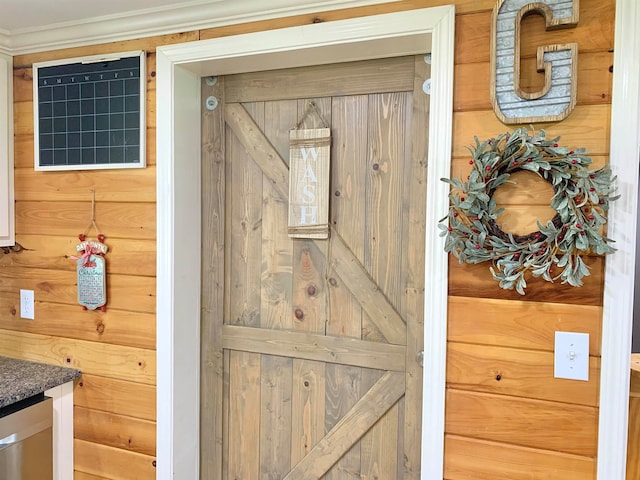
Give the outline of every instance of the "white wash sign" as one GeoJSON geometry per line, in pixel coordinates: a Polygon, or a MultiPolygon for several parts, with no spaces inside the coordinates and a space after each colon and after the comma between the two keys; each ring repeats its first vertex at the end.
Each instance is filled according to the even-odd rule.
{"type": "Polygon", "coordinates": [[[521,86],[521,58],[520,53],[522,40],[521,35],[522,20],[527,16],[536,14],[544,17],[547,31],[575,27],[579,19],[579,0],[548,0],[533,2],[529,0],[498,0],[493,12],[491,47],[491,98],[495,113],[504,124],[514,124],[559,121],[567,117],[575,107],[576,99],[578,51],[577,43],[550,44],[537,46],[536,68],[539,73],[544,73],[544,85],[537,91],[529,91],[521,86]]]}
{"type": "Polygon", "coordinates": [[[289,189],[288,236],[295,238],[305,238],[326,239],[329,235],[329,189],[330,147],[331,141],[329,128],[290,130],[289,189]]]}

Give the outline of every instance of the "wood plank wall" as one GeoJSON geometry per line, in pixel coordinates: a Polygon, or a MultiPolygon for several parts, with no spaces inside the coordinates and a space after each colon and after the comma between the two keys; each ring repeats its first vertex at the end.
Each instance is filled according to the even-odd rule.
{"type": "MultiPolygon", "coordinates": [[[[600,350],[604,261],[600,258],[590,258],[592,273],[581,289],[538,281],[529,282],[526,297],[498,288],[484,264],[471,266],[450,262],[445,458],[445,479],[473,478],[477,480],[564,479],[595,479],[597,438],[600,350]],[[553,379],[554,331],[575,331],[590,333],[590,374],[588,382],[553,379]]],[[[540,85],[541,79],[532,67],[536,46],[573,41],[579,46],[578,100],[575,110],[564,122],[535,126],[546,129],[551,136],[562,135],[561,144],[571,147],[585,147],[593,155],[595,164],[603,164],[608,158],[613,45],[614,1],[582,0],[578,28],[546,33],[540,16],[528,17],[523,24],[522,51],[526,86],[540,85]]],[[[468,156],[464,147],[472,143],[473,137],[488,138],[509,130],[498,121],[491,108],[489,94],[489,43],[491,11],[460,13],[456,18],[453,175],[466,176],[468,156]]],[[[542,180],[525,178],[517,187],[502,189],[499,200],[507,210],[503,222],[507,229],[527,233],[534,230],[535,218],[549,218],[549,189],[542,180]]]]}
{"type": "Polygon", "coordinates": [[[159,45],[198,39],[198,32],[14,57],[16,232],[16,239],[25,249],[22,253],[0,254],[0,332],[0,354],[32,360],[71,366],[84,372],[74,389],[75,467],[77,480],[123,479],[138,480],[155,478],[156,423],[155,290],[156,247],[155,180],[155,48],[159,45]],[[147,167],[143,169],[61,172],[35,172],[33,166],[33,121],[32,62],[137,49],[147,50],[147,167]],[[97,224],[105,235],[110,250],[106,257],[108,297],[107,313],[83,311],[77,303],[75,263],[68,257],[74,254],[78,236],[91,220],[91,189],[95,189],[97,224]],[[35,321],[19,319],[19,288],[35,290],[35,321]]]}
{"type": "MultiPolygon", "coordinates": [[[[85,373],[75,388],[75,479],[154,479],[155,429],[155,47],[162,45],[311,23],[456,3],[456,22],[453,160],[452,175],[464,175],[468,158],[466,148],[476,135],[485,139],[510,129],[499,122],[491,109],[489,91],[489,46],[491,11],[496,0],[406,0],[376,6],[312,14],[172,35],[15,57],[16,226],[17,240],[27,250],[0,256],[0,354],[78,367],[85,373]],[[144,48],[148,53],[148,168],[141,170],[82,172],[34,172],[33,167],[33,140],[31,63],[39,61],[144,48]],[[96,218],[112,250],[108,255],[108,312],[83,312],[76,303],[74,264],[69,260],[78,236],[90,219],[90,189],[96,189],[96,218]],[[19,288],[35,289],[36,321],[19,319],[19,288]]],[[[446,480],[594,479],[597,442],[599,364],[603,285],[603,259],[588,259],[593,272],[581,289],[530,281],[526,297],[498,289],[485,265],[465,266],[450,262],[449,295],[445,476],[446,480]],[[591,366],[589,383],[553,379],[553,332],[557,330],[591,333],[591,366]]],[[[562,145],[588,148],[597,164],[608,159],[614,14],[615,0],[581,0],[580,24],[574,29],[546,33],[538,17],[527,18],[523,30],[523,65],[528,73],[537,45],[575,41],[580,45],[578,104],[573,114],[561,123],[543,125],[551,135],[562,134],[562,145]]],[[[545,215],[545,185],[526,181],[503,197],[509,212],[504,228],[526,228],[526,210],[545,215]]],[[[538,85],[538,75],[527,73],[525,85],[538,85]]]]}

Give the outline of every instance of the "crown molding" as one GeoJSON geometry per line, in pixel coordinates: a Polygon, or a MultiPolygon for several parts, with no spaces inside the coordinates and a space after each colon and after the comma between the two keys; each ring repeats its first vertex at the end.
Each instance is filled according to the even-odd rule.
{"type": "Polygon", "coordinates": [[[273,0],[266,2],[262,0],[219,0],[204,4],[197,2],[153,9],[138,10],[116,15],[103,16],[77,21],[25,28],[8,31],[0,29],[0,52],[11,55],[16,55],[75,47],[211,28],[234,24],[333,10],[385,3],[396,0],[273,0]]]}
{"type": "Polygon", "coordinates": [[[11,51],[9,50],[8,46],[10,42],[10,34],[7,30],[1,29],[0,30],[0,53],[7,55],[11,55],[11,51]]]}

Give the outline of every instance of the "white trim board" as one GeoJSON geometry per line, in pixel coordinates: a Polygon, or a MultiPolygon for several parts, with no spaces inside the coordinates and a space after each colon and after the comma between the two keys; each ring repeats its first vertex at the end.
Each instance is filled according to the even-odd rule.
{"type": "Polygon", "coordinates": [[[212,28],[233,24],[245,23],[268,19],[376,4],[393,2],[398,0],[268,0],[225,0],[199,1],[195,0],[190,2],[178,2],[173,5],[137,10],[67,22],[17,29],[10,31],[0,30],[0,52],[13,55],[68,48],[168,34],[212,28]]]}
{"type": "Polygon", "coordinates": [[[640,120],[638,109],[640,101],[640,2],[636,0],[617,0],[616,5],[613,90],[611,119],[610,162],[613,172],[617,177],[617,189],[622,198],[611,204],[607,234],[617,242],[613,245],[619,250],[606,259],[602,336],[601,369],[597,475],[598,480],[624,479],[626,468],[629,384],[636,254],[637,203],[639,182],[640,120]]]}
{"type": "Polygon", "coordinates": [[[386,56],[432,52],[432,85],[430,115],[428,182],[426,273],[429,288],[425,289],[425,360],[424,376],[422,478],[428,480],[443,479],[444,416],[447,298],[447,257],[437,230],[438,219],[448,210],[448,188],[439,179],[450,175],[453,98],[453,48],[455,17],[452,5],[330,22],[157,48],[157,285],[157,352],[158,364],[157,387],[157,479],[198,478],[199,381],[200,203],[200,77],[206,75],[220,75],[242,71],[254,71],[258,65],[269,65],[269,69],[371,58],[371,51],[384,45],[386,56]]]}
{"type": "Polygon", "coordinates": [[[0,246],[15,246],[15,222],[14,167],[14,119],[13,58],[0,53],[0,192],[4,192],[0,198],[0,246]]]}
{"type": "Polygon", "coordinates": [[[70,381],[52,388],[43,393],[53,399],[53,480],[65,480],[73,478],[74,466],[74,442],[73,416],[74,412],[73,395],[74,382],[70,381]]]}

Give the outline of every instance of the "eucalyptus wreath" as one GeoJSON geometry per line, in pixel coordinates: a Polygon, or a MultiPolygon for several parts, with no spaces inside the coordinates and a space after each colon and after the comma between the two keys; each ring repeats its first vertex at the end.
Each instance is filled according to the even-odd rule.
{"type": "Polygon", "coordinates": [[[453,255],[462,263],[477,263],[492,261],[490,271],[502,289],[514,289],[524,296],[528,276],[540,277],[549,282],[560,280],[573,286],[583,286],[583,278],[591,273],[581,256],[589,254],[605,255],[616,251],[610,244],[611,240],[602,234],[610,202],[619,197],[612,196],[615,179],[608,165],[596,170],[590,170],[591,158],[586,156],[583,148],[572,150],[558,144],[559,137],[547,141],[544,129],[530,135],[526,129],[519,129],[482,142],[475,138],[475,147],[469,149],[472,156],[469,161],[471,171],[466,181],[444,178],[440,179],[452,186],[449,196],[450,204],[448,215],[440,220],[441,236],[446,237],[445,250],[453,255]],[[516,235],[504,232],[498,222],[498,216],[505,209],[497,207],[493,195],[498,188],[511,181],[510,174],[522,170],[534,172],[553,185],[554,193],[550,206],[556,211],[555,217],[544,225],[537,221],[538,231],[525,235],[516,235]]]}

